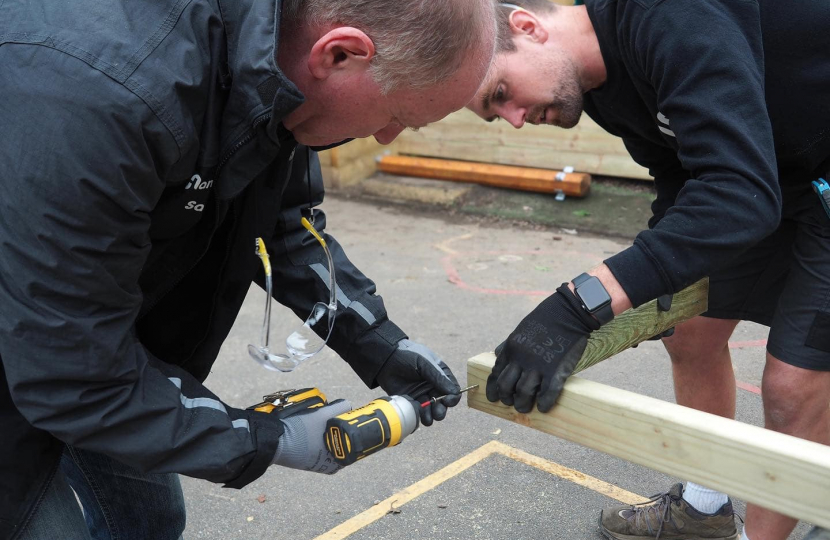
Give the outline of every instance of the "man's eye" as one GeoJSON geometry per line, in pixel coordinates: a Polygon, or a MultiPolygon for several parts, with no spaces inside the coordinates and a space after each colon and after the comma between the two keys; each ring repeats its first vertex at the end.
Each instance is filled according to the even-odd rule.
{"type": "Polygon", "coordinates": [[[500,86],[499,86],[496,91],[494,95],[494,100],[498,102],[502,101],[504,98],[504,89],[500,86]]]}

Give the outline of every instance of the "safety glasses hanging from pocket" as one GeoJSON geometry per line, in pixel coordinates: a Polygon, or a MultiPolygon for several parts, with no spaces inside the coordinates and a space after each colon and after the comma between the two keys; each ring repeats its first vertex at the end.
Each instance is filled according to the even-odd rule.
{"type": "Polygon", "coordinates": [[[335,272],[331,255],[324,239],[304,216],[300,222],[317,240],[325,251],[329,272],[329,303],[317,302],[301,327],[290,334],[285,341],[286,353],[276,354],[269,349],[272,293],[272,272],[269,257],[262,239],[256,238],[256,253],[261,259],[265,272],[266,294],[266,304],[261,337],[262,345],[258,346],[249,343],[248,348],[249,355],[265,368],[274,371],[290,372],[305,360],[322,350],[330,337],[334,324],[337,309],[335,272]],[[316,326],[325,337],[321,338],[314,330],[316,326]]]}

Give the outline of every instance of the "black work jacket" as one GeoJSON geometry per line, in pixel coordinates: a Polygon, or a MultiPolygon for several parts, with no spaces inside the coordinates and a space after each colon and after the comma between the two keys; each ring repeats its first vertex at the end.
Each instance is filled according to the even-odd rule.
{"type": "MultiPolygon", "coordinates": [[[[0,4],[0,310],[0,538],[13,537],[36,508],[38,494],[55,471],[64,443],[102,453],[150,473],[174,472],[240,487],[260,476],[271,462],[282,432],[281,423],[266,415],[230,407],[202,385],[253,281],[263,279],[261,265],[254,253],[254,238],[263,236],[273,259],[275,298],[304,318],[316,301],[328,297],[326,260],[321,248],[299,224],[301,214],[323,199],[318,159],[280,126],[283,117],[302,103],[303,96],[276,66],[280,6],[276,0],[155,0],[103,3],[87,0],[69,2],[8,0],[0,4]]],[[[350,264],[335,240],[328,238],[337,269],[340,309],[330,345],[348,361],[367,385],[376,386],[375,376],[404,334],[389,320],[373,283],[350,264]]],[[[325,227],[325,217],[317,211],[317,228],[325,227]]]]}

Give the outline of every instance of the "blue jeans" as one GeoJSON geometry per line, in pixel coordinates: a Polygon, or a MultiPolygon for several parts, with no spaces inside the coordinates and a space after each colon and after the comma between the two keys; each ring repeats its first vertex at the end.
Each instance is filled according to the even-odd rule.
{"type": "Polygon", "coordinates": [[[144,474],[103,455],[67,447],[62,456],[60,465],[27,526],[18,538],[24,540],[180,540],[185,527],[185,506],[180,483],[177,474],[144,474]]]}

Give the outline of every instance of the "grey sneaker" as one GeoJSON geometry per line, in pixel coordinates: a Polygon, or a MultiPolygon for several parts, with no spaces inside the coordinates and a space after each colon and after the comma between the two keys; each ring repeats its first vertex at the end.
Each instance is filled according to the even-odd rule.
{"type": "Polygon", "coordinates": [[[609,508],[601,511],[599,524],[602,534],[610,540],[645,540],[652,539],[675,540],[737,540],[738,536],[731,500],[726,502],[715,514],[705,514],[698,511],[682,499],[683,485],[677,483],[666,493],[653,496],[650,500],[642,504],[609,508]]]}

